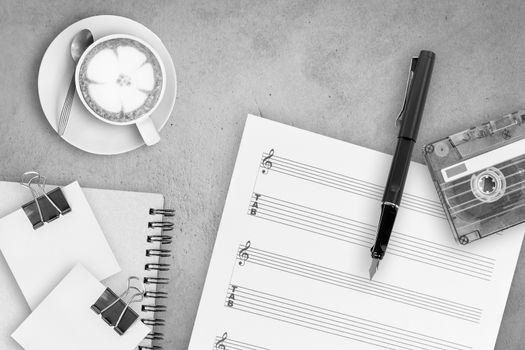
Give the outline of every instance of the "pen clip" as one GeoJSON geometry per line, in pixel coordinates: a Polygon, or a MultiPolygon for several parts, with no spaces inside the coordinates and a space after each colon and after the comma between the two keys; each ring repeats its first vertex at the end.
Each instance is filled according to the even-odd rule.
{"type": "Polygon", "coordinates": [[[403,117],[407,103],[408,98],[412,84],[412,82],[414,74],[418,59],[418,57],[412,57],[410,63],[410,65],[407,80],[405,93],[403,105],[401,110],[395,121],[395,125],[398,126],[403,117]]]}

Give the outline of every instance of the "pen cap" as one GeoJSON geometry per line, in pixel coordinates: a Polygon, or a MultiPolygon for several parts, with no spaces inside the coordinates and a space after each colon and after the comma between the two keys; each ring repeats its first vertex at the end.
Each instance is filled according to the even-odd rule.
{"type": "Polygon", "coordinates": [[[435,58],[435,54],[430,51],[422,50],[417,60],[409,90],[406,102],[406,107],[401,118],[401,125],[399,133],[399,137],[410,139],[416,141],[428,90],[433,68],[435,58]]]}

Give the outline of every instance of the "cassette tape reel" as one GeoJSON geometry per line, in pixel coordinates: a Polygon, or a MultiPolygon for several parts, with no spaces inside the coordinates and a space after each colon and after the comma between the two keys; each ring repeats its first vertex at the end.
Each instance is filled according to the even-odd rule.
{"type": "Polygon", "coordinates": [[[521,223],[525,221],[525,111],[518,111],[498,119],[447,137],[425,146],[423,151],[425,159],[456,240],[463,245],[521,223]]]}

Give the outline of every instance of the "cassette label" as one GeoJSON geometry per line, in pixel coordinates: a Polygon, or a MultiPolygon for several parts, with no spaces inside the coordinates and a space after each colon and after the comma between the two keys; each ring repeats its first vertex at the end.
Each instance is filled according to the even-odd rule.
{"type": "Polygon", "coordinates": [[[519,156],[525,153],[525,139],[520,140],[496,149],[491,152],[488,152],[472,158],[464,162],[442,169],[442,175],[445,181],[448,182],[452,181],[464,176],[477,172],[494,164],[494,160],[505,161],[519,156]]]}

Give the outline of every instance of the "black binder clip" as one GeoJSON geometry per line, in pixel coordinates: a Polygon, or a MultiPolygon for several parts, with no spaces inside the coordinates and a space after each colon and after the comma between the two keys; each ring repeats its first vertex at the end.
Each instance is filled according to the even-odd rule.
{"type": "Polygon", "coordinates": [[[23,209],[35,230],[48,223],[58,218],[62,215],[69,213],[71,209],[62,191],[59,187],[47,193],[46,194],[45,187],[46,178],[42,176],[36,171],[31,171],[23,174],[21,180],[21,184],[30,190],[34,199],[21,207],[23,209]],[[38,195],[40,191],[41,195],[39,197],[38,195]]]}
{"type": "Polygon", "coordinates": [[[138,277],[133,276],[128,278],[128,283],[127,288],[119,297],[108,287],[104,292],[91,307],[94,312],[101,315],[102,319],[120,335],[123,335],[138,318],[138,314],[129,306],[135,302],[142,302],[144,298],[145,288],[141,282],[141,289],[131,285],[132,280],[141,281],[138,277]],[[124,299],[129,295],[131,291],[136,291],[136,293],[132,294],[128,302],[124,302],[124,299]]]}

